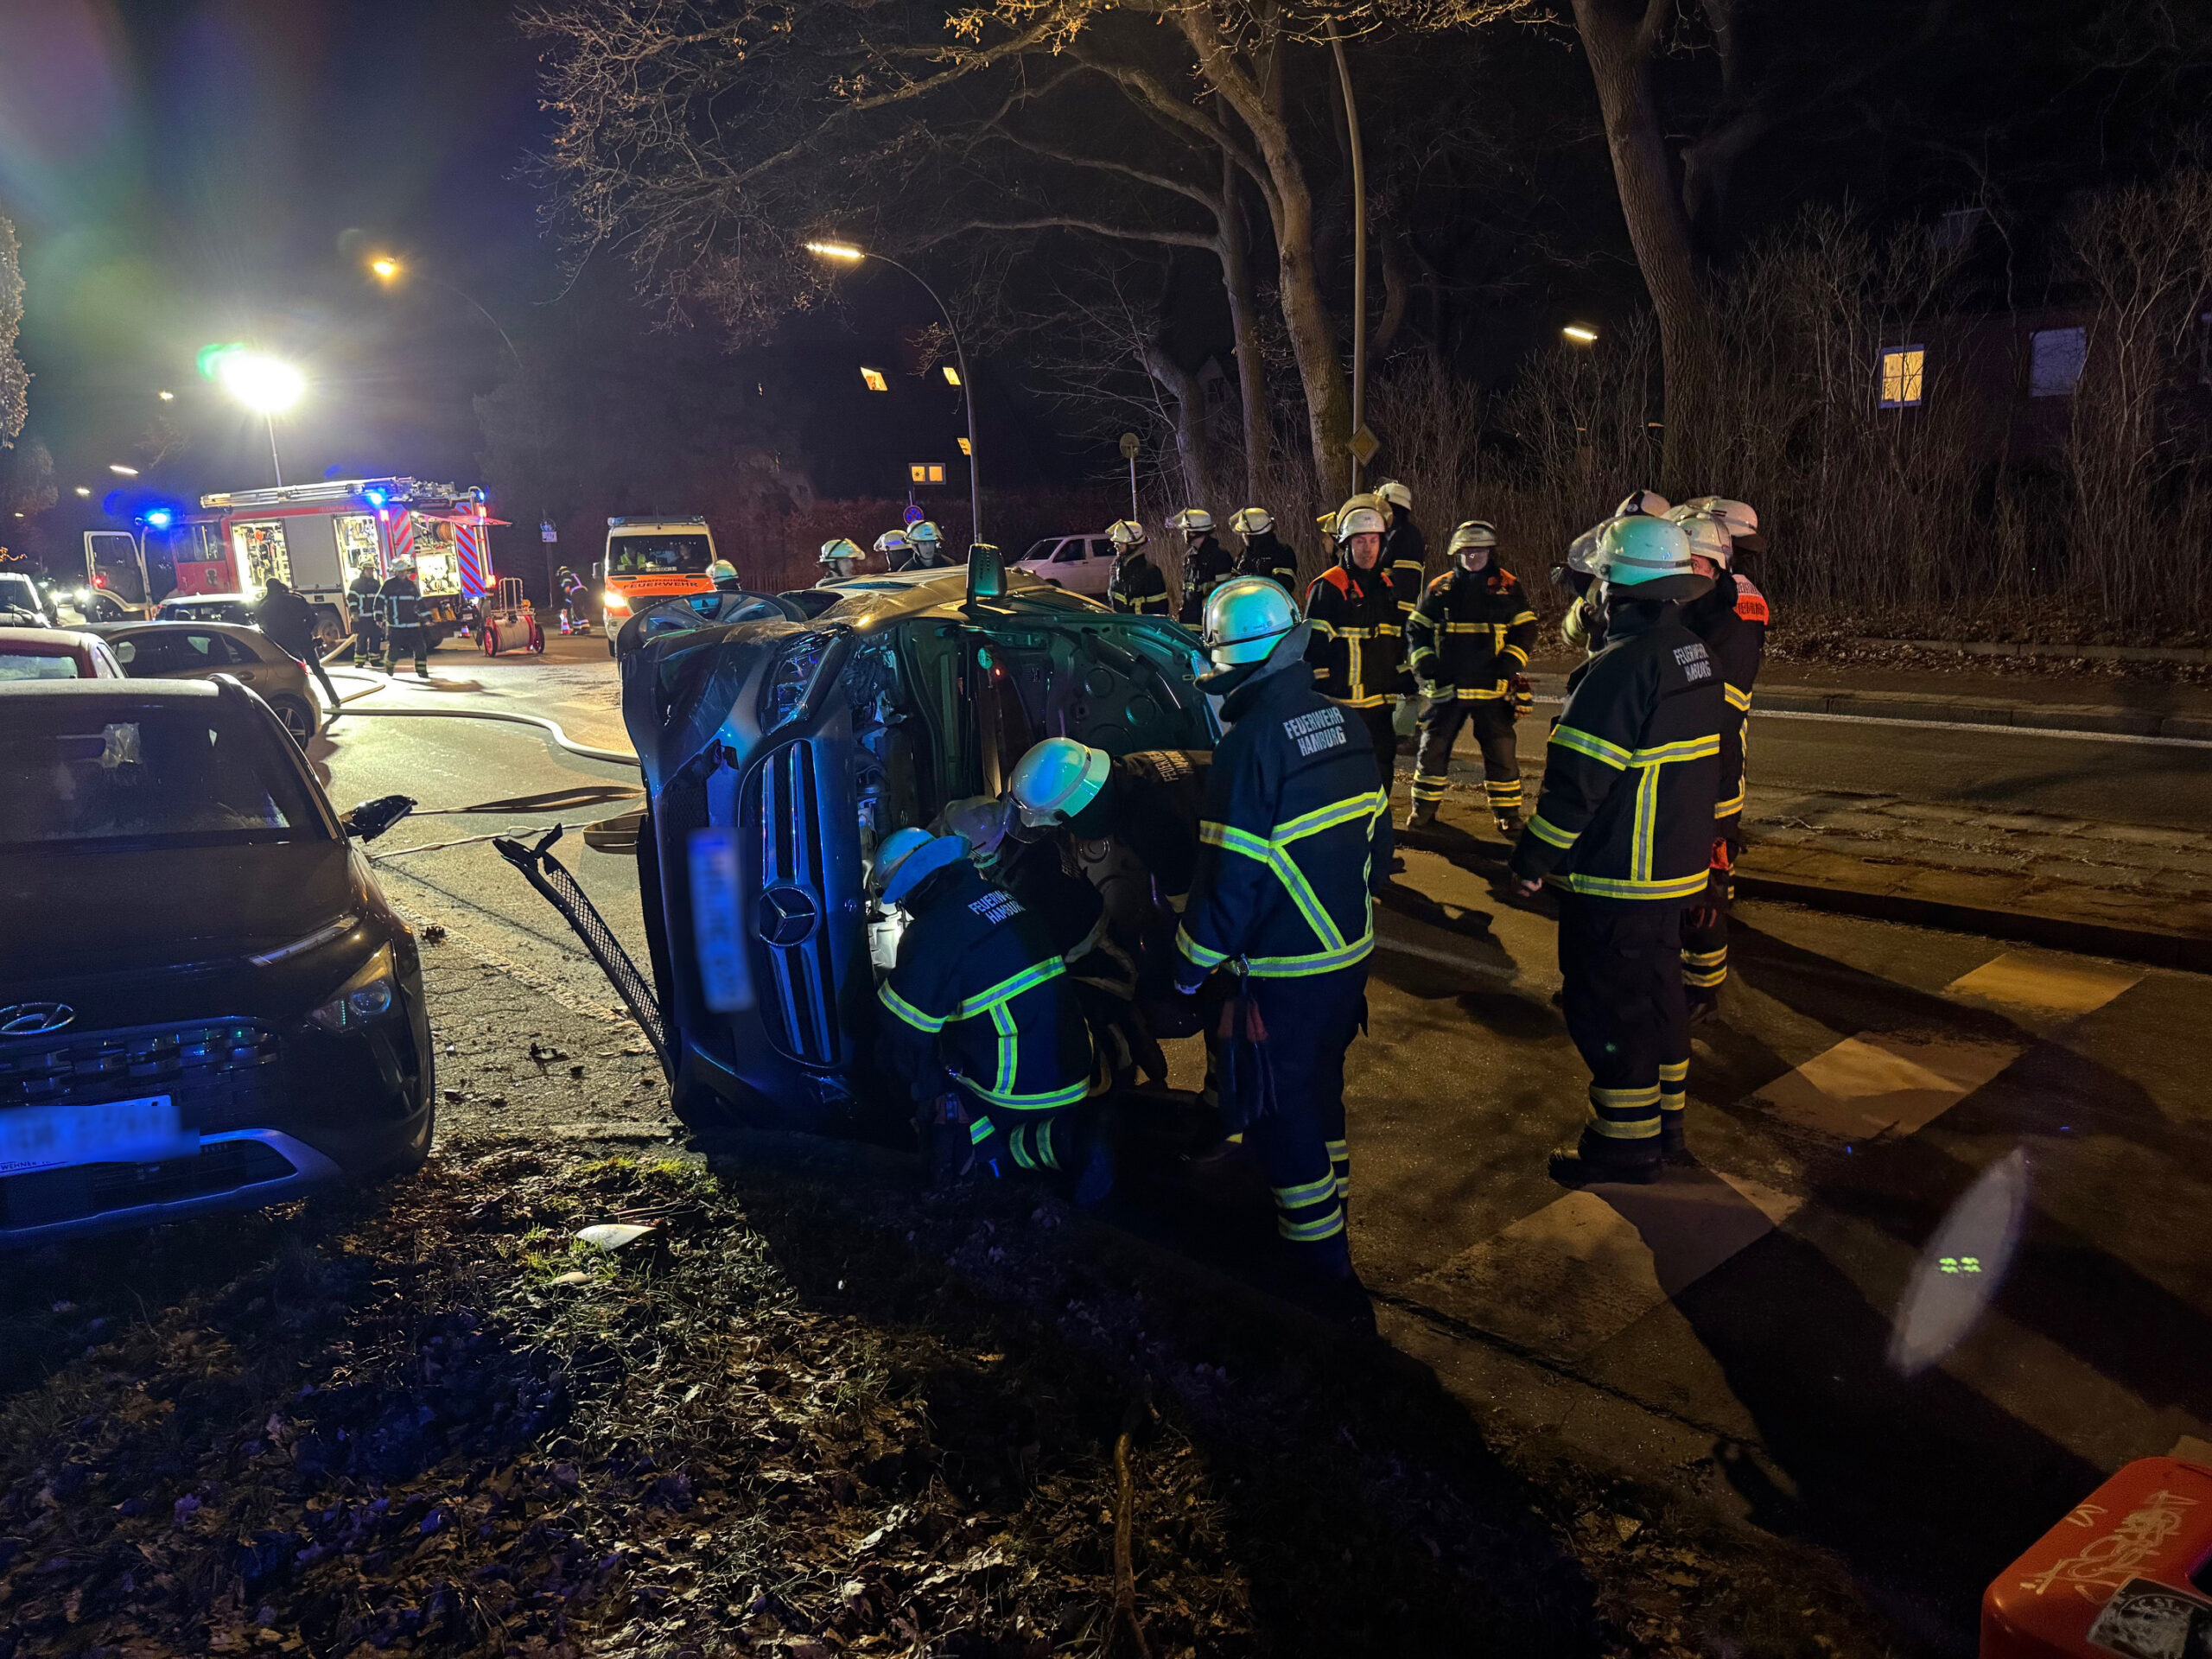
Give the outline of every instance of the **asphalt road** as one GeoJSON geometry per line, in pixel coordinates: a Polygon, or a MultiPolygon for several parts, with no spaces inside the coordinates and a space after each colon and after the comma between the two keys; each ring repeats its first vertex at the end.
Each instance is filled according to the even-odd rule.
{"type": "MultiPolygon", "coordinates": [[[[1836,1549],[1919,1646],[1970,1652],[1980,1587],[2120,1463],[2212,1434],[2212,1265],[2200,1219],[2212,1210],[2212,1119],[2190,1032],[2212,1027],[2212,980],[1782,906],[1742,906],[1726,1012],[1696,1032],[1690,1134],[1705,1162],[1653,1187],[1564,1193],[1543,1175],[1543,1153],[1579,1128],[1586,1077],[1556,1014],[1552,924],[1501,892],[1499,849],[1460,823],[1413,847],[1379,926],[1369,1028],[1348,1064],[1354,1251],[1382,1306],[1384,1335],[1505,1433],[1546,1436],[1572,1456],[1836,1549]]],[[[2063,740],[1766,719],[1753,749],[1764,782],[2183,821],[2212,791],[2202,752],[2063,740]]],[[[557,918],[487,846],[429,843],[563,821],[571,868],[635,950],[639,918],[629,861],[585,849],[575,830],[614,806],[414,817],[373,849],[393,898],[483,960],[529,977],[580,1010],[613,1001],[557,918]]],[[[564,754],[528,729],[458,721],[358,720],[320,758],[340,804],[398,789],[442,809],[586,785],[631,785],[634,772],[564,754]]],[[[1273,1228],[1256,1170],[1132,1166],[1107,1218],[1230,1274],[1265,1281],[1273,1228]]],[[[1181,1081],[1197,1075],[1194,1041],[1175,1055],[1181,1081]]]]}

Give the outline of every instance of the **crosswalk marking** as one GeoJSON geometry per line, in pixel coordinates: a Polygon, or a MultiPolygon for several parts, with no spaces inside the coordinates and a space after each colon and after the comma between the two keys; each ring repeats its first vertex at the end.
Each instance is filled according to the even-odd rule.
{"type": "Polygon", "coordinates": [[[1599,1346],[1779,1224],[1803,1201],[1745,1179],[1704,1170],[1669,1171],[1664,1180],[1652,1186],[1611,1185],[1573,1192],[1451,1259],[1414,1283],[1417,1295],[1439,1312],[1541,1351],[1573,1358],[1599,1346]]]}
{"type": "Polygon", "coordinates": [[[1784,1122],[1847,1141],[1865,1141],[1891,1131],[1913,1133],[1998,1075],[2024,1051],[2020,1045],[1981,1041],[1946,1035],[1896,1033],[1845,1039],[1760,1090],[1751,1097],[1784,1122]]]}
{"type": "Polygon", "coordinates": [[[2042,1013],[2081,1017],[2099,1009],[2141,981],[2147,970],[2090,960],[2063,958],[2017,950],[2005,953],[1951,982],[1943,994],[2042,1013]]]}

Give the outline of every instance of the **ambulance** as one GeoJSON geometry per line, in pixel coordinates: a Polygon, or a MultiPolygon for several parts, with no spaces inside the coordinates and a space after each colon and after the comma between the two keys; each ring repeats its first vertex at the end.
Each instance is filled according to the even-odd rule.
{"type": "Polygon", "coordinates": [[[672,518],[610,517],[601,572],[603,620],[610,656],[614,653],[616,635],[635,610],[649,603],[683,594],[712,591],[712,582],[706,572],[717,557],[711,532],[704,518],[672,518]]]}

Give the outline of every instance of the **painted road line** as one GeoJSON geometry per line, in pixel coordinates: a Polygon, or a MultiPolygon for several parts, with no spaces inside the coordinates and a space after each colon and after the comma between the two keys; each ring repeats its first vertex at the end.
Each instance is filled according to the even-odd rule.
{"type": "MultiPolygon", "coordinates": [[[[1790,721],[1911,728],[1931,730],[1980,733],[2123,745],[2176,747],[2188,749],[2212,749],[2212,740],[2016,725],[1990,721],[1948,721],[1895,715],[1847,714],[1756,708],[1750,711],[1753,721],[1790,721]]],[[[1564,697],[1538,694],[1533,700],[1536,704],[1563,705],[1564,697]]]]}
{"type": "Polygon", "coordinates": [[[2005,953],[1949,983],[1943,995],[1988,1002],[2004,1007],[2075,1018],[2095,1012],[2142,981],[2148,970],[2088,959],[2061,957],[2040,952],[2017,950],[2005,953]]]}
{"type": "Polygon", "coordinates": [[[1778,1225],[1804,1201],[1742,1178],[1703,1169],[1669,1169],[1659,1183],[1648,1186],[1605,1184],[1571,1192],[1459,1255],[1414,1283],[1414,1294],[1438,1313],[1536,1351],[1570,1359],[1593,1351],[1778,1225]]]}
{"type": "Polygon", "coordinates": [[[1377,930],[1375,949],[1425,960],[1475,976],[1511,982],[1519,977],[1518,969],[1514,965],[1489,963],[1463,953],[1449,951],[1395,938],[1377,930]]]}
{"type": "Polygon", "coordinates": [[[1750,1098],[1787,1122],[1847,1141],[1866,1141],[1887,1132],[1912,1133],[1996,1077],[2025,1050],[2024,1045],[1977,1040],[1945,1033],[1900,1032],[1847,1038],[1755,1092],[1750,1098]]]}

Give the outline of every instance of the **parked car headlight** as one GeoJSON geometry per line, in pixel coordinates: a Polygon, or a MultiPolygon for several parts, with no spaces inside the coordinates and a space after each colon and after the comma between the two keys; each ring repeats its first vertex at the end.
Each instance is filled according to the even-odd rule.
{"type": "Polygon", "coordinates": [[[807,692],[828,649],[829,639],[820,635],[804,635],[785,649],[764,687],[761,697],[760,721],[764,731],[779,726],[804,710],[807,692]]]}
{"type": "Polygon", "coordinates": [[[391,1014],[398,1005],[398,988],[389,944],[376,950],[328,1001],[310,1012],[309,1019],[324,1030],[336,1033],[350,1031],[369,1021],[391,1014]]]}

